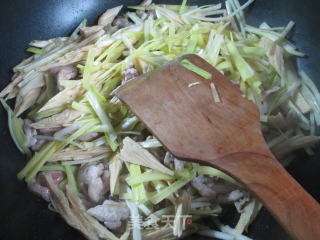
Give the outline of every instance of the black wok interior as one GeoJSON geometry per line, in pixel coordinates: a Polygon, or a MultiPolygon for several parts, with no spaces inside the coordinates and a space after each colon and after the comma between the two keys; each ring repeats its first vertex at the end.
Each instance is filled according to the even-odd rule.
{"type": "MultiPolygon", "coordinates": [[[[140,1],[131,0],[127,1],[93,0],[11,0],[1,1],[0,18],[0,89],[5,88],[12,74],[11,68],[28,55],[24,51],[32,39],[46,39],[54,37],[68,35],[79,23],[83,18],[87,18],[89,24],[93,24],[105,9],[119,5],[135,5],[140,1]]],[[[48,210],[47,203],[29,192],[24,182],[18,181],[16,177],[17,172],[25,165],[26,159],[19,153],[10,137],[7,127],[7,115],[1,106],[0,111],[0,203],[0,240],[19,239],[30,240],[45,239],[50,240],[83,239],[82,235],[71,228],[56,214],[48,210]]],[[[320,25],[319,4],[316,0],[301,1],[297,0],[258,0],[248,9],[247,20],[250,24],[256,25],[264,21],[274,26],[281,26],[287,24],[290,19],[296,22],[293,38],[300,50],[309,56],[298,60],[298,66],[306,71],[319,87],[320,83],[320,70],[319,66],[320,60],[320,25]]],[[[292,164],[288,169],[293,176],[319,201],[320,197],[320,152],[316,149],[316,155],[311,158],[299,153],[299,159],[292,164]]],[[[290,238],[266,210],[262,210],[256,220],[249,228],[249,236],[254,239],[263,240],[271,239],[276,240],[285,240],[290,238]]],[[[200,0],[187,2],[199,5],[218,2],[217,0],[213,1],[200,0]]],[[[180,1],[168,1],[164,0],[155,2],[180,4],[180,1]]],[[[229,222],[236,222],[230,218],[230,214],[225,213],[224,218],[229,222]]],[[[195,235],[187,239],[207,239],[195,235]]]]}

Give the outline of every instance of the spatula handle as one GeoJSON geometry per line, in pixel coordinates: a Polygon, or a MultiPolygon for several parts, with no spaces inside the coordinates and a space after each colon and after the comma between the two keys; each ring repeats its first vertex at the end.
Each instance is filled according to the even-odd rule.
{"type": "Polygon", "coordinates": [[[271,154],[267,156],[265,155],[253,153],[236,153],[214,161],[219,166],[223,166],[223,170],[231,174],[241,182],[263,202],[265,206],[294,239],[305,240],[320,240],[320,204],[308,194],[278,162],[271,154]]]}

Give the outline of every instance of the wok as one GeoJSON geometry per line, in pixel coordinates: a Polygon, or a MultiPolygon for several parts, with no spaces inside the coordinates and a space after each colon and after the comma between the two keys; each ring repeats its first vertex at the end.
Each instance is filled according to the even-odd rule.
{"type": "MultiPolygon", "coordinates": [[[[134,5],[140,2],[135,0],[124,1],[98,0],[11,0],[2,2],[0,10],[0,85],[1,89],[7,85],[12,74],[11,68],[28,55],[23,51],[31,40],[38,39],[46,39],[54,37],[68,35],[83,18],[87,18],[89,24],[93,24],[105,9],[118,5],[134,5]]],[[[28,191],[24,182],[18,181],[16,177],[17,172],[25,165],[26,159],[19,153],[10,137],[7,127],[7,120],[5,111],[0,107],[0,127],[1,131],[0,150],[0,240],[21,239],[28,240],[45,239],[49,240],[82,239],[81,235],[66,224],[59,215],[48,210],[47,203],[28,191]]],[[[309,56],[304,59],[298,59],[297,65],[308,73],[318,86],[320,85],[320,70],[319,66],[320,58],[319,44],[320,40],[320,31],[319,27],[320,19],[318,12],[319,3],[315,0],[310,0],[302,2],[298,0],[258,0],[248,9],[247,20],[249,24],[257,25],[265,21],[274,26],[281,26],[292,20],[296,22],[293,38],[300,50],[309,56]]],[[[315,199],[320,200],[320,151],[316,150],[315,156],[307,157],[302,153],[298,153],[298,158],[288,167],[289,171],[297,180],[315,199]]],[[[279,240],[285,240],[290,238],[268,212],[264,208],[249,229],[249,237],[260,240],[268,239],[279,240]]],[[[236,221],[229,211],[225,211],[222,219],[231,224],[236,221]]],[[[202,0],[198,1],[188,1],[188,3],[201,5],[211,3],[212,1],[202,0]]],[[[180,4],[180,1],[164,1],[155,2],[180,4]]],[[[187,239],[207,239],[195,235],[187,239]]]]}

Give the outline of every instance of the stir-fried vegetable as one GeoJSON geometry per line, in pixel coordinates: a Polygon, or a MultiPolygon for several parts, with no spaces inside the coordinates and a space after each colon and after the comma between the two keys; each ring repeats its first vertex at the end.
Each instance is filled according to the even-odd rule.
{"type": "Polygon", "coordinates": [[[185,68],[189,69],[189,70],[194,72],[206,79],[210,79],[212,77],[211,74],[200,68],[190,62],[189,60],[185,59],[183,60],[179,63],[185,67],[185,68]]]}
{"type": "MultiPolygon", "coordinates": [[[[186,0],[181,5],[151,4],[151,0],[145,0],[140,5],[128,7],[133,10],[117,17],[122,5],[108,10],[98,19],[98,25],[86,27],[86,20],[82,21],[70,37],[58,38],[42,41],[32,41],[27,51],[35,54],[15,66],[12,81],[0,94],[1,102],[8,113],[8,123],[11,136],[18,149],[30,158],[27,164],[18,174],[18,179],[25,179],[31,189],[47,189],[50,195],[45,197],[69,224],[79,230],[89,239],[173,239],[197,232],[202,235],[222,239],[250,239],[243,235],[263,205],[245,190],[240,183],[217,169],[183,161],[172,156],[127,107],[114,94],[116,88],[129,80],[154,69],[184,54],[191,53],[201,56],[228,78],[242,91],[244,96],[253,101],[259,107],[262,130],[271,150],[284,166],[294,158],[293,151],[301,149],[312,155],[312,146],[319,141],[316,130],[320,123],[320,94],[315,85],[304,71],[298,71],[292,66],[291,57],[304,57],[286,38],[294,24],[291,20],[287,26],[272,28],[264,21],[258,28],[245,23],[244,10],[253,0],[240,5],[239,0],[227,0],[223,3],[195,6],[188,5],[186,0]],[[235,229],[222,224],[218,216],[227,203],[232,203],[241,214],[235,229]],[[218,229],[214,231],[203,225],[203,217],[209,217],[218,229]],[[5,101],[15,97],[15,106],[13,111],[5,101]],[[31,149],[35,153],[31,158],[31,149]]],[[[211,79],[211,74],[184,59],[179,64],[206,79],[211,79]]],[[[211,86],[214,104],[219,104],[220,98],[213,79],[211,86]]],[[[188,87],[196,88],[199,82],[190,83],[188,87]]]]}

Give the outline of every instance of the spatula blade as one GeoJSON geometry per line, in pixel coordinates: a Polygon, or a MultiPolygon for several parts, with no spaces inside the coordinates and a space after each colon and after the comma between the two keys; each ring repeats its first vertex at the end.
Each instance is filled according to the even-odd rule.
{"type": "Polygon", "coordinates": [[[175,156],[185,160],[190,159],[213,159],[239,152],[262,152],[267,149],[260,129],[259,112],[255,104],[245,98],[237,87],[222,74],[203,59],[195,55],[184,55],[176,60],[132,80],[120,87],[116,94],[136,115],[147,127],[164,145],[175,156]],[[182,66],[179,61],[187,59],[195,65],[211,73],[212,79],[206,79],[182,66]],[[221,102],[215,102],[210,85],[213,81],[221,102]]]}

